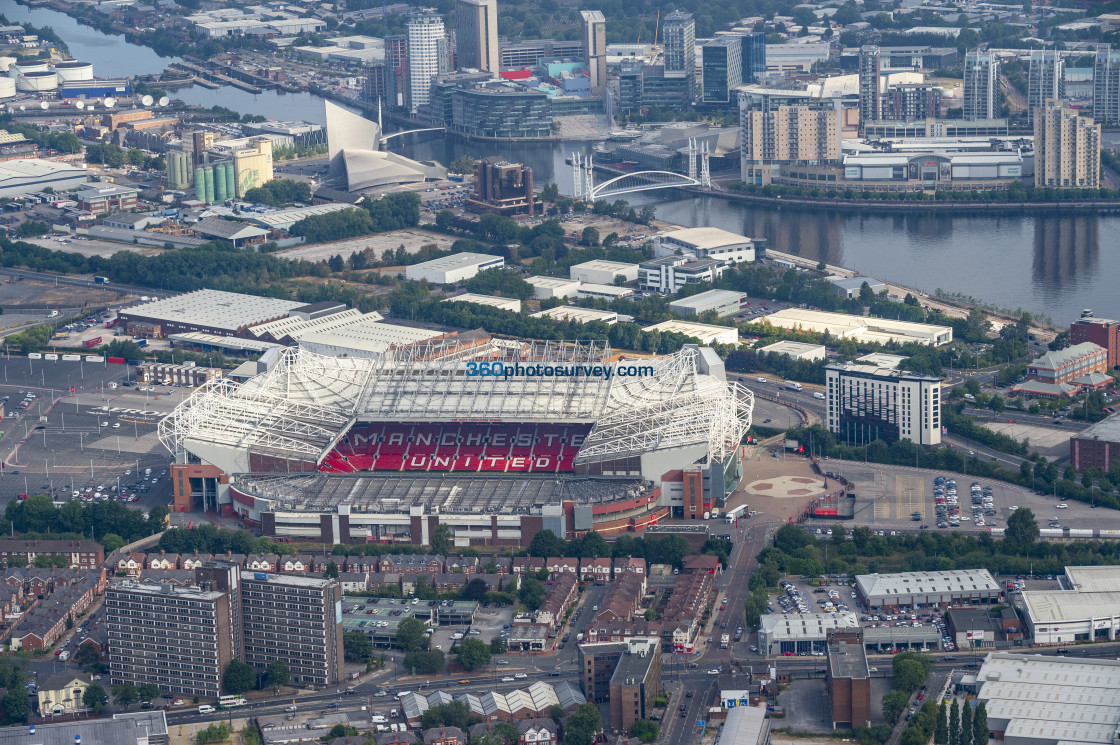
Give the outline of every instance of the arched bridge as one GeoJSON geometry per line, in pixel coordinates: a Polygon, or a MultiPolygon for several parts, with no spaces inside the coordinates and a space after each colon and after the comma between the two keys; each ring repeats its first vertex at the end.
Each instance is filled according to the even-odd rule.
{"type": "Polygon", "coordinates": [[[389,140],[400,136],[425,132],[444,131],[445,127],[433,127],[431,128],[424,128],[390,133],[381,136],[380,141],[383,144],[389,140]]]}
{"type": "Polygon", "coordinates": [[[587,195],[589,201],[631,193],[688,186],[701,186],[700,181],[685,175],[667,171],[639,171],[618,176],[602,183],[593,186],[587,195]]]}

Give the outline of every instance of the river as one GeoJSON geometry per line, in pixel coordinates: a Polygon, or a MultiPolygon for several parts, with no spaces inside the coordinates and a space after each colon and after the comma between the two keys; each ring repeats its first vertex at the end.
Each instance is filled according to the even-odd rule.
{"type": "MultiPolygon", "coordinates": [[[[1086,307],[1102,317],[1120,317],[1120,217],[1081,215],[957,215],[919,210],[906,214],[862,214],[856,211],[809,211],[755,206],[709,197],[682,197],[677,191],[663,197],[656,193],[630,196],[632,204],[656,204],[659,219],[686,226],[708,225],[767,240],[774,249],[849,267],[866,274],[933,293],[937,288],[974,297],[1003,308],[1021,308],[1048,317],[1063,327],[1086,307]]],[[[51,26],[65,40],[74,58],[92,63],[97,77],[113,77],[160,72],[172,59],[159,57],[150,49],[130,44],[122,55],[123,37],[110,36],[82,25],[58,11],[6,3],[3,13],[11,20],[51,26]]],[[[562,160],[580,145],[468,143],[439,136],[417,135],[415,141],[395,142],[392,148],[410,157],[448,162],[461,155],[496,155],[531,166],[537,184],[555,181],[565,193],[571,191],[571,170],[562,160]]],[[[283,120],[301,119],[323,124],[323,102],[310,94],[250,93],[229,87],[214,91],[196,87],[174,92],[171,96],[193,104],[225,106],[236,111],[283,120]]]]}

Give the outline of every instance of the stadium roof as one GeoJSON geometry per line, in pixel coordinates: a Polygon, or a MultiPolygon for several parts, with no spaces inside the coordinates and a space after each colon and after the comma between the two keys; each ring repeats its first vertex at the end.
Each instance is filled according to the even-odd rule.
{"type": "Polygon", "coordinates": [[[355,420],[390,418],[401,423],[486,419],[514,422],[594,422],[575,463],[642,455],[657,449],[704,445],[709,456],[721,461],[735,451],[750,424],[754,394],[737,383],[701,371],[703,350],[688,344],[679,353],[642,360],[653,372],[639,377],[617,377],[610,348],[597,343],[525,342],[467,335],[393,347],[371,356],[324,356],[304,347],[283,349],[271,369],[241,384],[230,380],[210,380],[158,424],[161,442],[174,454],[184,454],[191,444],[322,460],[355,420]],[[481,358],[512,369],[519,364],[566,369],[564,376],[467,377],[467,363],[481,358]]]}
{"type": "Polygon", "coordinates": [[[210,329],[225,329],[232,333],[249,326],[285,316],[293,309],[300,307],[305,303],[207,289],[203,289],[161,300],[137,305],[125,309],[120,312],[131,317],[174,322],[181,324],[193,324],[210,329]]]}

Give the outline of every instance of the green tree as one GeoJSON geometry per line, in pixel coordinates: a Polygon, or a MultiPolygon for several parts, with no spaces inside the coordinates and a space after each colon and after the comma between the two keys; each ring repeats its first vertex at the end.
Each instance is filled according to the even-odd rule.
{"type": "Polygon", "coordinates": [[[654,742],[657,738],[659,734],[659,725],[653,722],[645,719],[638,719],[630,728],[629,733],[632,737],[636,737],[642,742],[647,743],[654,742]]]}
{"type": "Polygon", "coordinates": [[[604,538],[597,531],[591,530],[579,540],[579,549],[578,554],[580,558],[597,558],[610,557],[612,554],[611,549],[604,538]]]}
{"type": "Polygon", "coordinates": [[[982,700],[978,705],[973,718],[973,739],[974,745],[986,745],[990,737],[990,733],[986,711],[986,705],[982,700]]]}
{"type": "Polygon", "coordinates": [[[537,610],[543,600],[545,592],[543,584],[539,580],[532,578],[527,578],[522,581],[522,584],[518,592],[518,599],[531,611],[537,610]]]}
{"type": "Polygon", "coordinates": [[[930,661],[923,655],[916,652],[904,652],[895,656],[892,662],[893,683],[894,687],[902,691],[911,692],[923,685],[930,672],[930,661]]]}
{"type": "Polygon", "coordinates": [[[265,684],[272,687],[287,685],[291,678],[290,668],[284,660],[280,659],[275,659],[270,662],[267,667],[265,679],[265,684]]]}
{"type": "Polygon", "coordinates": [[[934,740],[934,745],[948,745],[948,735],[947,712],[944,699],[939,702],[937,714],[937,719],[935,723],[934,740]]]}
{"type": "Polygon", "coordinates": [[[160,696],[160,690],[157,684],[149,683],[142,683],[137,689],[139,700],[143,702],[149,702],[156,699],[160,696]]]}
{"type": "Polygon", "coordinates": [[[94,644],[87,641],[79,646],[74,657],[76,663],[84,667],[100,663],[100,656],[94,644]]]}
{"type": "Polygon", "coordinates": [[[404,668],[414,671],[418,674],[434,674],[442,671],[445,663],[444,653],[440,650],[414,650],[406,653],[403,660],[404,668]]]}
{"type": "Polygon", "coordinates": [[[900,690],[892,690],[883,696],[882,703],[882,711],[884,716],[887,721],[893,724],[898,721],[899,716],[908,704],[908,697],[906,693],[900,690]]]}
{"type": "Polygon", "coordinates": [[[949,745],[960,745],[960,713],[957,699],[954,697],[950,706],[948,730],[949,745]]]}
{"type": "Polygon", "coordinates": [[[472,714],[466,701],[460,699],[428,708],[422,715],[420,720],[421,728],[426,729],[441,727],[456,727],[465,730],[480,719],[472,714]]]}
{"type": "Polygon", "coordinates": [[[542,558],[559,557],[564,555],[566,548],[565,542],[548,529],[544,529],[535,534],[528,548],[528,552],[530,556],[542,558]]]}
{"type": "Polygon", "coordinates": [[[1021,551],[1033,545],[1037,540],[1040,534],[1038,525],[1033,511],[1025,507],[1021,507],[1008,518],[1005,536],[1007,542],[1016,547],[1021,551]]]}
{"type": "Polygon", "coordinates": [[[9,723],[26,722],[31,712],[28,696],[22,685],[15,689],[10,689],[6,695],[0,701],[0,708],[3,712],[5,720],[9,723]]]}
{"type": "Polygon", "coordinates": [[[432,532],[430,540],[430,545],[433,552],[446,557],[451,548],[452,532],[450,526],[442,523],[439,523],[432,532]]]}
{"type": "Polygon", "coordinates": [[[325,578],[338,579],[340,574],[338,566],[332,559],[328,564],[324,573],[325,578]]]}
{"type": "Polygon", "coordinates": [[[454,160],[448,165],[448,171],[455,174],[472,174],[474,171],[474,159],[470,156],[465,154],[454,160]]]}
{"type": "Polygon", "coordinates": [[[973,738],[972,709],[970,704],[966,701],[962,708],[960,730],[959,745],[973,745],[973,738]]]}
{"type": "Polygon", "coordinates": [[[600,241],[600,233],[595,227],[589,226],[583,229],[581,236],[581,245],[588,246],[598,246],[600,241]]]}
{"type": "Polygon", "coordinates": [[[134,704],[139,700],[139,696],[138,691],[135,685],[127,683],[112,686],[112,695],[113,701],[116,705],[125,709],[134,704]]]}
{"type": "Polygon", "coordinates": [[[562,741],[563,745],[591,745],[594,739],[602,730],[602,721],[598,707],[592,703],[587,703],[579,706],[573,714],[568,718],[565,736],[562,741]]]}
{"type": "Polygon", "coordinates": [[[508,651],[508,646],[505,640],[500,637],[493,637],[490,641],[491,654],[494,655],[503,654],[508,651]]]}
{"type": "Polygon", "coordinates": [[[425,633],[428,626],[417,618],[406,618],[399,623],[396,638],[396,645],[406,652],[418,650],[425,650],[429,648],[429,638],[425,633]]]}
{"type": "Polygon", "coordinates": [[[366,634],[359,632],[344,632],[343,639],[344,653],[344,657],[347,661],[354,662],[359,662],[367,659],[372,655],[373,649],[372,643],[366,634]]]}
{"type": "Polygon", "coordinates": [[[252,666],[235,659],[228,664],[224,676],[224,687],[227,692],[233,694],[243,694],[252,689],[256,681],[256,676],[252,666]]]}
{"type": "Polygon", "coordinates": [[[463,640],[458,644],[456,655],[458,661],[466,670],[470,671],[489,664],[491,657],[491,651],[489,645],[476,638],[471,637],[463,640]]]}
{"type": "Polygon", "coordinates": [[[103,546],[107,554],[117,550],[127,544],[124,538],[114,533],[107,533],[101,538],[100,542],[103,546]]]}
{"type": "Polygon", "coordinates": [[[468,600],[481,601],[485,599],[489,591],[486,581],[480,578],[476,578],[469,581],[464,588],[463,593],[464,599],[468,600]]]}
{"type": "Polygon", "coordinates": [[[104,688],[99,684],[95,682],[85,689],[82,697],[82,701],[85,708],[99,714],[101,710],[108,702],[108,695],[104,688]]]}

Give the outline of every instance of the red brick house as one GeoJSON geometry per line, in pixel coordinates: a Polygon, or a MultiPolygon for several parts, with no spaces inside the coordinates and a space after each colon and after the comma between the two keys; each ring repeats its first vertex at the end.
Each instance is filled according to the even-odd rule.
{"type": "Polygon", "coordinates": [[[580,579],[585,582],[592,581],[609,581],[611,578],[611,560],[608,558],[585,558],[580,560],[579,567],[580,579]]]}
{"type": "Polygon", "coordinates": [[[572,557],[549,557],[545,565],[551,575],[565,573],[569,573],[577,577],[579,573],[579,559],[572,557]]]}
{"type": "Polygon", "coordinates": [[[626,572],[630,572],[641,575],[646,575],[646,562],[644,558],[632,558],[628,557],[624,558],[620,557],[613,560],[613,572],[615,579],[626,572]]]}

